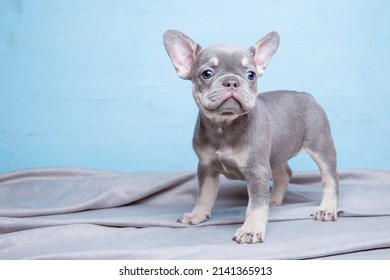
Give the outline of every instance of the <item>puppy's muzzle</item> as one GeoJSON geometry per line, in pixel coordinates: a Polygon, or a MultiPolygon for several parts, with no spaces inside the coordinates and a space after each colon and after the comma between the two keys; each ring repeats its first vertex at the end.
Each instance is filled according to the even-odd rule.
{"type": "Polygon", "coordinates": [[[217,109],[218,113],[223,114],[237,114],[242,112],[243,108],[241,102],[241,98],[242,93],[240,91],[240,87],[241,85],[240,80],[233,76],[229,75],[224,77],[221,82],[222,86],[221,91],[223,91],[222,97],[223,95],[222,101],[217,109]]]}

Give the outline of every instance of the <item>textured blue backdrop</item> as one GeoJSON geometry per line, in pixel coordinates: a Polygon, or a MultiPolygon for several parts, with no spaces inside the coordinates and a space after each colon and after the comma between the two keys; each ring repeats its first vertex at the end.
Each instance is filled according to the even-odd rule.
{"type": "MultiPolygon", "coordinates": [[[[259,81],[261,91],[277,89],[292,89],[312,93],[328,112],[339,157],[339,168],[390,169],[390,1],[310,1],[229,1],[187,1],[35,0],[0,0],[0,172],[29,168],[62,166],[105,169],[121,171],[173,171],[195,169],[197,160],[190,145],[197,110],[192,99],[190,82],[178,79],[162,46],[162,33],[169,28],[181,30],[203,45],[227,42],[247,47],[270,31],[277,30],[281,37],[281,45],[266,73],[259,81]]],[[[307,156],[300,156],[291,162],[294,170],[316,169],[307,156]]]]}

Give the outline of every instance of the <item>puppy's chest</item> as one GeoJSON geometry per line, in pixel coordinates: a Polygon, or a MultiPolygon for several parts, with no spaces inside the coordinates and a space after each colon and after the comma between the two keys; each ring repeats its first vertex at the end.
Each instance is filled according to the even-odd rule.
{"type": "Polygon", "coordinates": [[[242,171],[248,164],[250,154],[249,147],[234,147],[236,148],[228,147],[220,147],[216,148],[211,146],[205,146],[196,149],[200,162],[205,165],[209,166],[223,174],[228,178],[233,179],[244,179],[242,171]]]}

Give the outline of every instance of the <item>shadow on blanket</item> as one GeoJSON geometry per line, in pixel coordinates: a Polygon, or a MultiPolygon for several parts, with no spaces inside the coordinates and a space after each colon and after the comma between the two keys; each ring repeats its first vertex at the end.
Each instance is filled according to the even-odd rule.
{"type": "Polygon", "coordinates": [[[340,172],[339,218],[337,222],[315,222],[310,217],[311,212],[319,205],[322,193],[320,178],[318,173],[297,173],[290,184],[283,206],[271,209],[266,242],[262,244],[248,245],[237,245],[231,238],[239,224],[243,222],[247,200],[245,183],[221,178],[221,186],[211,220],[197,226],[185,226],[175,221],[184,212],[190,211],[194,205],[198,187],[195,173],[118,173],[90,170],[68,169],[40,169],[16,172],[0,175],[0,259],[303,259],[322,258],[345,259],[390,259],[390,171],[353,170],[340,172]]]}

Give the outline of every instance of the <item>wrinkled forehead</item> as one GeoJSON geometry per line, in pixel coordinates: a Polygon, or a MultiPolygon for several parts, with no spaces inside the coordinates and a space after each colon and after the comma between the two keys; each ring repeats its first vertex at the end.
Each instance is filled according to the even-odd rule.
{"type": "Polygon", "coordinates": [[[202,51],[199,55],[199,63],[202,65],[206,64],[210,64],[210,66],[217,67],[215,66],[221,67],[228,68],[240,66],[245,68],[250,66],[255,67],[255,65],[251,53],[247,50],[233,45],[223,44],[217,44],[219,45],[214,45],[202,50],[202,51]]]}

